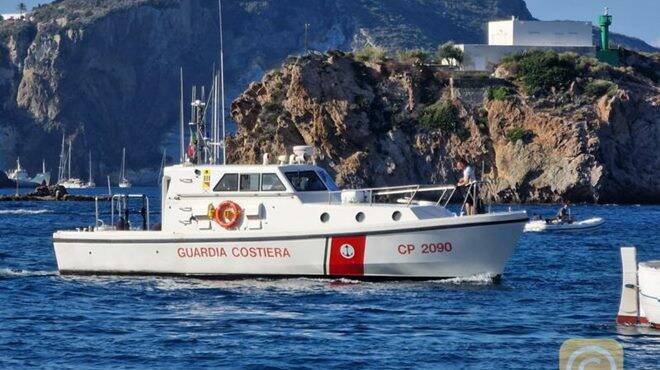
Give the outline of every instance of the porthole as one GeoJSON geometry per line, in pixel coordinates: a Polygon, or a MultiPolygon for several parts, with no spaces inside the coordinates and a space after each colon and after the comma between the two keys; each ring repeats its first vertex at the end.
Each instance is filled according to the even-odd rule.
{"type": "Polygon", "coordinates": [[[321,214],[320,219],[324,223],[329,221],[330,217],[331,216],[327,213],[325,212],[321,214]]]}
{"type": "Polygon", "coordinates": [[[361,222],[363,222],[365,218],[365,216],[363,212],[358,212],[355,217],[356,221],[361,222]]]}
{"type": "Polygon", "coordinates": [[[392,213],[392,218],[394,221],[398,221],[402,218],[400,217],[402,216],[400,211],[396,211],[392,213]]]}

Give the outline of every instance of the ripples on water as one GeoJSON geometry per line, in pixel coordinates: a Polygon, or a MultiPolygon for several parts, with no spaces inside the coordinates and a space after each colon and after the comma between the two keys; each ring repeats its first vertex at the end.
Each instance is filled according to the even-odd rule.
{"type": "MultiPolygon", "coordinates": [[[[557,368],[558,348],[568,338],[613,338],[624,345],[626,368],[656,368],[660,354],[660,334],[631,328],[618,328],[613,323],[618,307],[620,280],[619,245],[637,245],[640,261],[660,257],[660,245],[656,234],[660,227],[660,206],[576,206],[573,210],[578,217],[602,216],[608,220],[604,228],[588,233],[545,234],[524,234],[501,282],[494,284],[484,277],[422,282],[360,282],[351,280],[287,279],[210,280],[155,277],[59,277],[50,240],[53,231],[91,224],[93,211],[92,203],[26,203],[0,205],[0,368],[47,367],[196,368],[200,367],[307,368],[341,367],[390,368],[557,368]]],[[[536,206],[527,208],[532,212],[553,214],[554,207],[536,206]]]]}

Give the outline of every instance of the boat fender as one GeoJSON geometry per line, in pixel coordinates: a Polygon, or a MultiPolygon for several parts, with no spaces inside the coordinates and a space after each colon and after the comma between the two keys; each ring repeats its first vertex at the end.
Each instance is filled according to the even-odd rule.
{"type": "Polygon", "coordinates": [[[218,207],[215,209],[215,213],[214,217],[216,222],[221,226],[226,229],[231,229],[235,227],[238,223],[242,214],[242,210],[240,206],[234,202],[227,200],[220,203],[218,207]]]}
{"type": "Polygon", "coordinates": [[[207,208],[207,216],[209,219],[210,220],[215,218],[215,216],[216,208],[210,203],[207,208]]]}

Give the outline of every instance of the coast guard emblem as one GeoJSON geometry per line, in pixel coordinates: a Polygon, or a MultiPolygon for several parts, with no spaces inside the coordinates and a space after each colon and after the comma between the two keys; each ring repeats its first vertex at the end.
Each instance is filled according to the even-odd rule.
{"type": "Polygon", "coordinates": [[[352,245],[348,244],[342,244],[340,248],[340,253],[344,258],[349,259],[353,258],[355,255],[355,250],[352,245]]]}

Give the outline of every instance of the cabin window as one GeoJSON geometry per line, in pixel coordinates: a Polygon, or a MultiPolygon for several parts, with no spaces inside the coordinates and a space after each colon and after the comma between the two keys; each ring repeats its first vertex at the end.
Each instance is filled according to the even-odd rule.
{"type": "Polygon", "coordinates": [[[262,178],[261,191],[285,191],[286,189],[284,185],[279,178],[275,173],[262,173],[262,178]]]}
{"type": "Polygon", "coordinates": [[[224,174],[220,180],[216,185],[213,190],[215,191],[226,192],[238,191],[238,174],[232,173],[227,173],[229,174],[224,174]]]}
{"type": "Polygon", "coordinates": [[[285,174],[287,178],[295,190],[303,192],[306,191],[324,191],[328,190],[315,171],[294,171],[290,172],[286,172],[285,174]]]}
{"type": "Polygon", "coordinates": [[[332,178],[326,171],[321,169],[318,172],[326,186],[327,186],[328,190],[333,191],[338,191],[339,189],[332,178]]]}
{"type": "Polygon", "coordinates": [[[253,174],[240,174],[240,191],[259,191],[260,186],[259,181],[260,183],[260,174],[257,173],[253,174]]]}

